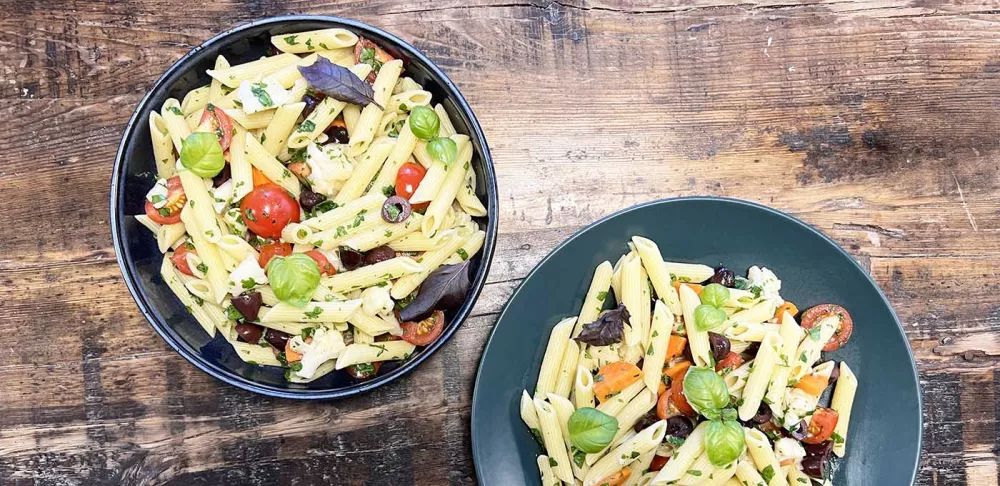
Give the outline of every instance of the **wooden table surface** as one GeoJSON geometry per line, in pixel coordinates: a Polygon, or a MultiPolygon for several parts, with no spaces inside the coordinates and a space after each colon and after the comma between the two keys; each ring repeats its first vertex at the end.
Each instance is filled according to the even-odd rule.
{"type": "Polygon", "coordinates": [[[830,235],[861,262],[893,302],[917,356],[925,400],[920,485],[997,485],[1000,329],[1000,215],[1000,14],[994,1],[934,2],[751,0],[728,6],[717,0],[518,0],[313,1],[0,0],[0,232],[0,484],[357,485],[474,484],[469,423],[473,379],[483,346],[501,307],[529,270],[554,246],[587,223],[630,205],[669,196],[721,195],[757,201],[794,214],[830,235]],[[488,283],[472,317],[443,349],[411,375],[368,395],[325,404],[264,398],[220,384],[173,353],[139,314],[122,281],[110,240],[108,202],[112,161],[124,126],[144,91],[179,57],[215,33],[253,19],[288,13],[325,13],[358,19],[397,33],[436,60],[462,88],[487,133],[499,176],[501,236],[488,283]]]}

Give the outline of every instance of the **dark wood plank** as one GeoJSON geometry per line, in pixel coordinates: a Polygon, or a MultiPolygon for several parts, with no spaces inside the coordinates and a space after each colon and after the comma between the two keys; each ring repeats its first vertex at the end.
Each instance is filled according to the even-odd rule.
{"type": "Polygon", "coordinates": [[[473,484],[474,473],[468,446],[472,382],[482,347],[502,305],[526,274],[555,245],[586,224],[632,204],[675,195],[713,194],[750,199],[790,212],[826,232],[857,258],[889,296],[904,323],[918,361],[925,398],[924,458],[918,484],[997,484],[997,394],[1000,353],[1000,280],[992,265],[1000,254],[998,192],[1000,64],[996,6],[990,2],[880,1],[757,2],[569,0],[521,1],[193,2],[70,0],[10,3],[0,21],[0,93],[7,130],[0,138],[0,227],[5,228],[0,265],[0,371],[7,390],[0,426],[0,484],[473,484]],[[176,356],[148,328],[121,283],[107,227],[111,161],[130,111],[157,77],[192,46],[225,29],[262,16],[301,12],[344,15],[383,27],[416,44],[445,68],[471,102],[488,134],[500,179],[500,241],[488,284],[472,318],[446,347],[408,378],[362,397],[320,405],[267,399],[222,386],[176,356]]]}

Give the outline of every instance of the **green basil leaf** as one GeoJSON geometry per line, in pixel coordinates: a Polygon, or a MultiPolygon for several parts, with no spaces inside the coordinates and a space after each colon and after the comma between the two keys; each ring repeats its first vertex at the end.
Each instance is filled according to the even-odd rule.
{"type": "Polygon", "coordinates": [[[431,140],[438,136],[440,128],[440,119],[436,112],[432,109],[425,106],[417,106],[410,112],[409,119],[409,125],[412,132],[417,138],[424,140],[431,140]]]}
{"type": "Polygon", "coordinates": [[[444,163],[449,166],[454,162],[457,156],[457,145],[452,139],[445,137],[438,137],[429,141],[426,148],[428,153],[431,157],[444,163]]]}
{"type": "Polygon", "coordinates": [[[578,449],[587,453],[598,453],[610,444],[618,430],[618,422],[616,418],[601,412],[593,408],[582,408],[575,411],[568,420],[568,429],[572,445],[578,449]]]}
{"type": "Polygon", "coordinates": [[[276,297],[283,302],[287,302],[299,308],[305,307],[310,301],[314,292],[320,281],[320,272],[316,261],[304,254],[298,253],[283,257],[275,257],[268,263],[266,271],[268,279],[276,297]]]}
{"type": "Polygon", "coordinates": [[[695,326],[702,331],[707,331],[715,329],[723,324],[728,317],[725,311],[711,305],[702,304],[696,307],[694,314],[695,326]]]}
{"type": "Polygon", "coordinates": [[[735,461],[743,452],[745,448],[745,442],[744,431],[741,425],[735,421],[712,420],[708,425],[705,438],[705,447],[708,458],[713,465],[720,467],[735,461]]]}
{"type": "Polygon", "coordinates": [[[700,367],[690,367],[683,380],[683,394],[691,406],[700,414],[710,419],[720,418],[722,410],[730,404],[730,398],[727,386],[723,378],[710,368],[700,367]]]}
{"type": "Polygon", "coordinates": [[[716,283],[711,283],[704,287],[700,296],[700,300],[704,304],[713,306],[720,309],[730,298],[730,293],[728,288],[716,283]]]}
{"type": "Polygon", "coordinates": [[[204,132],[197,132],[191,134],[183,140],[180,155],[182,165],[193,173],[203,178],[213,178],[221,172],[225,165],[225,161],[219,139],[214,133],[204,132]]]}

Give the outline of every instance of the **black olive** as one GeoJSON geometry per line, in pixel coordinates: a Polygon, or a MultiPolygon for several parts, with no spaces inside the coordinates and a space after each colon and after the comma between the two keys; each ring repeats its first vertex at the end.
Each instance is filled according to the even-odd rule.
{"type": "Polygon", "coordinates": [[[365,263],[370,265],[391,259],[396,257],[396,252],[391,248],[387,246],[380,246],[368,251],[365,256],[365,263]]]}
{"type": "Polygon", "coordinates": [[[301,207],[306,211],[312,211],[315,206],[327,200],[327,197],[321,194],[305,189],[300,193],[299,200],[301,207]]]}
{"type": "Polygon", "coordinates": [[[229,164],[224,164],[223,169],[213,179],[213,187],[219,187],[231,178],[231,170],[229,164]]]}
{"type": "Polygon", "coordinates": [[[792,438],[800,441],[805,438],[808,434],[808,425],[806,421],[802,420],[791,430],[789,432],[789,436],[792,438]]]}
{"type": "Polygon", "coordinates": [[[339,252],[340,260],[347,270],[353,270],[361,266],[365,263],[365,255],[362,253],[347,247],[340,247],[339,252]]]}
{"type": "Polygon", "coordinates": [[[236,325],[235,329],[239,337],[245,342],[253,344],[257,344],[260,340],[264,332],[262,327],[254,324],[245,323],[241,323],[236,325]]]}
{"type": "Polygon", "coordinates": [[[743,353],[752,356],[756,356],[759,350],[761,342],[751,342],[749,346],[745,349],[743,353]]]}
{"type": "Polygon", "coordinates": [[[729,340],[724,336],[713,332],[709,332],[708,335],[713,357],[717,363],[726,357],[730,353],[731,345],[729,340]]]}
{"type": "Polygon", "coordinates": [[[651,411],[642,417],[637,421],[633,427],[633,430],[637,433],[654,424],[659,420],[655,413],[656,412],[651,411]]]}
{"type": "Polygon", "coordinates": [[[761,403],[756,414],[752,419],[753,422],[757,424],[763,424],[771,421],[772,417],[772,412],[769,406],[765,403],[761,403]]]}
{"type": "Polygon", "coordinates": [[[828,386],[832,385],[838,380],[840,375],[840,371],[839,367],[835,361],[828,382],[828,386]]]}
{"type": "Polygon", "coordinates": [[[720,266],[715,269],[714,275],[709,279],[709,283],[716,283],[728,287],[733,287],[735,283],[735,273],[723,266],[720,266]]]}
{"type": "Polygon", "coordinates": [[[411,207],[407,199],[394,195],[386,200],[383,205],[381,212],[383,220],[389,223],[400,223],[406,220],[411,215],[411,207]]]}
{"type": "Polygon", "coordinates": [[[803,444],[807,457],[818,456],[824,458],[829,456],[833,448],[833,441],[825,441],[819,444],[803,444]]]}
{"type": "Polygon", "coordinates": [[[311,90],[309,90],[303,98],[304,103],[305,101],[305,106],[301,114],[304,118],[308,118],[309,115],[313,112],[315,108],[325,96],[321,94],[311,90]]]}
{"type": "Polygon", "coordinates": [[[286,333],[268,328],[264,335],[264,339],[272,346],[280,350],[284,350],[287,342],[290,337],[290,335],[286,333]]]}
{"type": "Polygon", "coordinates": [[[329,141],[341,144],[347,144],[350,139],[349,133],[344,125],[337,123],[330,125],[324,132],[328,137],[329,141]]]}
{"type": "Polygon", "coordinates": [[[693,432],[694,426],[690,419],[684,416],[678,415],[667,419],[666,428],[666,435],[681,438],[686,438],[693,432]]]}
{"type": "Polygon", "coordinates": [[[259,310],[262,305],[262,297],[260,293],[256,291],[252,291],[248,292],[244,292],[238,296],[231,299],[231,304],[243,315],[246,320],[253,321],[257,320],[259,310]]]}
{"type": "Polygon", "coordinates": [[[826,469],[827,461],[821,457],[813,456],[804,458],[801,463],[804,473],[809,476],[815,478],[824,478],[824,470],[826,469]]]}
{"type": "Polygon", "coordinates": [[[379,376],[388,374],[397,369],[402,365],[403,361],[399,360],[392,360],[390,361],[385,361],[381,362],[381,366],[377,372],[379,376]]]}

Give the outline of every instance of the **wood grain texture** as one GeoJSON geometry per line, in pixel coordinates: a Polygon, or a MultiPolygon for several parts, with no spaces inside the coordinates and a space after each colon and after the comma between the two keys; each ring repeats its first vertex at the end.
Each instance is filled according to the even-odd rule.
{"type": "Polygon", "coordinates": [[[0,422],[0,484],[37,485],[114,484],[241,484],[458,485],[475,483],[468,443],[472,381],[482,348],[502,305],[530,269],[554,246],[587,223],[634,204],[668,196],[706,194],[746,198],[790,212],[827,233],[859,260],[888,295],[903,322],[919,363],[925,399],[924,452],[919,485],[996,485],[997,479],[1000,300],[1000,213],[1000,12],[994,2],[880,1],[645,1],[587,0],[249,1],[65,0],[56,2],[0,1],[0,113],[6,129],[0,137],[0,335],[0,375],[6,388],[0,422]],[[126,292],[109,241],[108,200],[111,165],[123,126],[143,93],[171,63],[208,37],[242,22],[284,13],[319,13],[352,17],[392,31],[422,49],[447,70],[474,107],[493,149],[500,189],[500,241],[486,288],[473,316],[444,348],[409,377],[362,397],[320,404],[268,399],[220,385],[179,358],[150,330],[126,292]]]}

